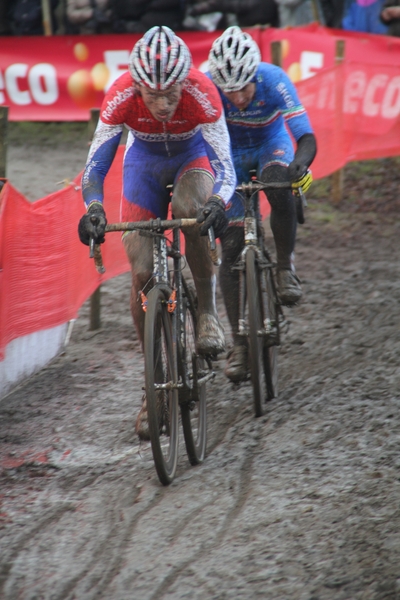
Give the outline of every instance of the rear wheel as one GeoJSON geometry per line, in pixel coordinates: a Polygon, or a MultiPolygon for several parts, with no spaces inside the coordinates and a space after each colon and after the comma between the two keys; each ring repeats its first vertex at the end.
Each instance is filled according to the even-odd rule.
{"type": "Polygon", "coordinates": [[[249,362],[251,379],[253,390],[255,416],[258,417],[263,414],[263,404],[264,400],[267,396],[264,375],[264,369],[263,338],[261,334],[263,326],[261,289],[259,272],[256,260],[256,254],[254,250],[250,248],[246,254],[246,288],[248,311],[249,339],[249,362]]]}
{"type": "Polygon", "coordinates": [[[183,319],[184,317],[185,352],[182,358],[182,369],[185,373],[185,386],[182,391],[181,406],[182,425],[187,452],[190,463],[194,465],[201,463],[204,459],[206,451],[207,435],[206,382],[200,383],[201,378],[205,376],[208,371],[207,361],[196,353],[195,346],[197,325],[195,303],[195,292],[189,287],[185,286],[186,294],[184,300],[183,319]]]}
{"type": "Polygon", "coordinates": [[[145,383],[150,437],[154,461],[158,476],[162,484],[167,485],[173,480],[176,471],[178,454],[178,391],[176,387],[177,379],[177,372],[172,339],[172,318],[167,309],[166,301],[168,293],[160,287],[154,287],[149,294],[145,320],[144,341],[145,373],[145,383]]]}

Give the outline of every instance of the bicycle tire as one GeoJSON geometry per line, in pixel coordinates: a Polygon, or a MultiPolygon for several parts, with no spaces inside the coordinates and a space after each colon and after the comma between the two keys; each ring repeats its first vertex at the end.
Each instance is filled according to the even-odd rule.
{"type": "Polygon", "coordinates": [[[248,338],[250,375],[253,389],[254,408],[256,417],[262,416],[263,412],[263,404],[266,397],[266,386],[264,376],[264,365],[263,338],[259,334],[263,327],[261,290],[259,270],[257,265],[256,254],[254,250],[250,248],[246,254],[246,299],[248,311],[248,318],[249,334],[248,338]]]}
{"type": "Polygon", "coordinates": [[[264,344],[263,351],[264,369],[267,391],[266,400],[268,401],[278,397],[278,345],[277,345],[279,338],[279,322],[278,303],[275,290],[272,279],[272,273],[270,269],[266,269],[265,274],[266,289],[265,292],[267,296],[268,317],[276,329],[276,343],[272,345],[264,344]]]}
{"type": "Polygon", "coordinates": [[[144,336],[145,382],[149,429],[153,457],[156,469],[160,482],[164,485],[171,483],[175,475],[178,457],[178,425],[179,421],[178,398],[178,391],[176,387],[165,389],[156,388],[161,384],[177,384],[177,372],[172,333],[172,317],[167,308],[166,302],[170,291],[156,285],[148,294],[148,301],[145,319],[144,336]]]}
{"type": "Polygon", "coordinates": [[[207,424],[206,383],[198,384],[198,378],[208,371],[206,360],[196,353],[195,346],[197,329],[196,308],[196,295],[193,289],[184,284],[186,295],[184,302],[183,312],[185,336],[185,355],[180,358],[187,363],[181,367],[186,369],[187,385],[180,403],[182,424],[187,454],[191,465],[198,465],[205,459],[207,440],[207,424]]]}

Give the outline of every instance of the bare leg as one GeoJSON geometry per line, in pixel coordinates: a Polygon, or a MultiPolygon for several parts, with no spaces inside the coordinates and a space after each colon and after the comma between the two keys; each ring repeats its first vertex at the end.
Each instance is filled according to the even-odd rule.
{"type": "Polygon", "coordinates": [[[124,237],[123,243],[131,266],[132,281],[130,305],[132,316],[137,332],[138,337],[143,349],[144,329],[144,318],[145,314],[142,308],[139,292],[149,283],[152,273],[152,239],[140,236],[138,232],[132,232],[124,237]]]}
{"type": "MultiPolygon", "coordinates": [[[[198,298],[199,325],[198,350],[204,353],[217,353],[223,351],[225,345],[222,326],[219,322],[215,302],[215,284],[216,280],[212,263],[208,251],[207,238],[199,235],[197,228],[188,228],[184,231],[186,247],[186,257],[193,276],[198,298]]],[[[194,217],[212,193],[213,182],[209,175],[203,172],[194,170],[185,173],[176,185],[172,199],[172,210],[175,218],[194,217]]]]}

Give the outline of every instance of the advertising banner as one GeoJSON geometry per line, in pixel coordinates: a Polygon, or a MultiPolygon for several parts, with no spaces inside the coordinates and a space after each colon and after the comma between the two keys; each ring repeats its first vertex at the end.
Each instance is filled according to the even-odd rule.
{"type": "MultiPolygon", "coordinates": [[[[0,37],[0,105],[9,106],[9,119],[13,121],[23,120],[38,121],[67,121],[88,120],[90,108],[100,107],[104,93],[118,76],[127,70],[129,55],[139,35],[120,34],[110,35],[34,37],[0,37]]],[[[263,60],[271,61],[271,41],[282,40],[283,68],[295,84],[335,65],[335,46],[338,39],[346,39],[346,61],[353,61],[367,65],[375,64],[390,65],[400,67],[400,39],[377,35],[357,34],[312,25],[293,29],[253,28],[248,30],[260,46],[263,60]]],[[[211,44],[221,32],[181,32],[181,37],[186,41],[192,53],[194,66],[206,71],[208,54],[211,44]]]]}

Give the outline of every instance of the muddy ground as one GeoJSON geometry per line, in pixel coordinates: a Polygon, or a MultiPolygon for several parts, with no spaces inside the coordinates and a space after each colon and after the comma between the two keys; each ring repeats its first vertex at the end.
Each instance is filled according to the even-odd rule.
{"type": "MultiPolygon", "coordinates": [[[[208,454],[203,466],[190,467],[182,446],[177,478],[167,489],[158,482],[149,445],[137,443],[133,424],[142,400],[143,365],[128,309],[129,275],[122,275],[102,287],[102,329],[89,332],[89,303],[83,306],[64,354],[0,402],[0,598],[7,600],[184,600],[262,599],[275,600],[400,600],[400,356],[399,161],[393,158],[346,167],[346,197],[340,208],[331,207],[328,179],[317,183],[310,193],[306,224],[298,229],[297,266],[305,294],[301,305],[286,312],[291,324],[280,349],[280,396],[267,406],[265,417],[254,419],[250,384],[234,389],[223,376],[224,357],[215,363],[216,379],[209,389],[208,454]]],[[[79,125],[68,129],[52,126],[11,130],[8,174],[13,184],[32,200],[56,189],[56,182],[73,177],[81,168],[87,154],[86,131],[79,125]]],[[[227,320],[219,297],[220,314],[227,320]]]]}

